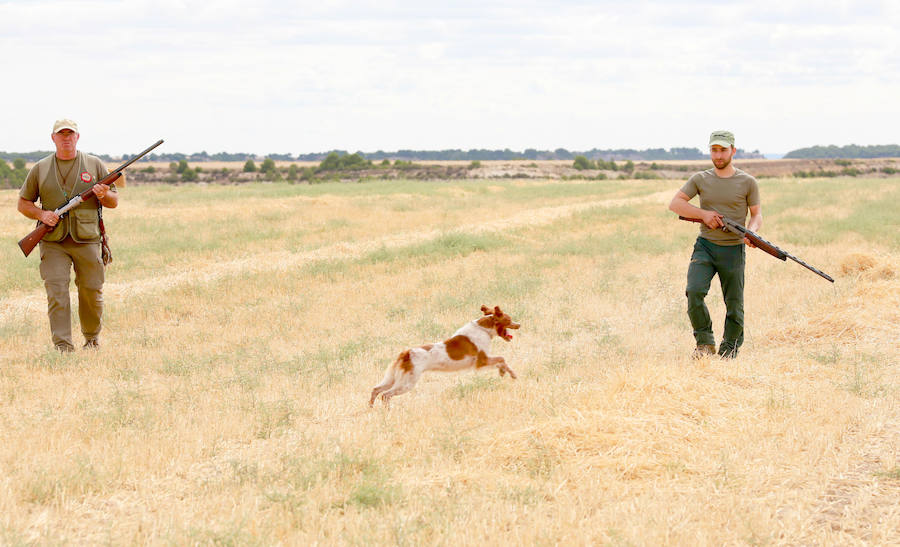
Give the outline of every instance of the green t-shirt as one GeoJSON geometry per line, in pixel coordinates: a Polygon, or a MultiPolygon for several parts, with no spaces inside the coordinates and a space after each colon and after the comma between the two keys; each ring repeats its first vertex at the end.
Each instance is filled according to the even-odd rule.
{"type": "MultiPolygon", "coordinates": [[[[741,225],[745,225],[749,207],[761,204],[757,181],[754,177],[739,169],[735,169],[735,175],[723,179],[716,174],[713,168],[696,173],[690,177],[681,190],[690,199],[697,195],[700,195],[700,209],[715,210],[741,225]]],[[[724,231],[720,229],[711,230],[706,225],[701,223],[701,237],[719,245],[740,245],[743,239],[729,231],[724,231]]]]}
{"type": "MultiPolygon", "coordinates": [[[[62,206],[78,194],[90,189],[92,185],[109,173],[102,160],[94,156],[78,152],[74,160],[57,162],[56,154],[51,154],[36,163],[30,170],[19,193],[20,197],[32,202],[40,199],[42,209],[52,211],[62,206]]],[[[89,199],[65,214],[52,231],[44,237],[44,241],[61,241],[70,234],[75,242],[84,243],[99,240],[98,208],[100,203],[95,199],[89,199]]],[[[110,184],[110,191],[115,191],[115,186],[110,184]]]]}
{"type": "MultiPolygon", "coordinates": [[[[81,183],[78,161],[83,161],[86,169],[94,178],[91,183],[95,183],[109,172],[101,158],[79,152],[75,160],[56,160],[55,153],[47,156],[34,165],[29,171],[19,193],[19,197],[35,203],[40,198],[45,210],[53,210],[62,205],[77,193],[90,188],[91,184],[81,183]],[[60,203],[44,204],[44,198],[41,194],[41,186],[48,177],[60,192],[60,196],[55,196],[60,203]],[[61,182],[57,173],[64,175],[66,180],[61,182]],[[54,163],[58,161],[59,169],[54,163]]],[[[116,191],[115,183],[109,186],[111,191],[116,191]]]]}

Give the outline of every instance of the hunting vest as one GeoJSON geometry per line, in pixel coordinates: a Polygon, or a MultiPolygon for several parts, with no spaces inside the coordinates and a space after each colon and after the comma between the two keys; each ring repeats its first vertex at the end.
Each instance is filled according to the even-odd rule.
{"type": "MultiPolygon", "coordinates": [[[[53,211],[64,205],[75,196],[86,191],[107,174],[100,159],[78,151],[73,168],[73,176],[69,176],[70,185],[65,185],[58,175],[55,153],[45,157],[36,164],[41,205],[42,209],[53,211]]],[[[69,236],[78,243],[92,243],[100,240],[100,233],[98,212],[99,204],[98,200],[93,198],[85,201],[65,214],[51,232],[44,237],[44,241],[60,241],[69,236]]]]}

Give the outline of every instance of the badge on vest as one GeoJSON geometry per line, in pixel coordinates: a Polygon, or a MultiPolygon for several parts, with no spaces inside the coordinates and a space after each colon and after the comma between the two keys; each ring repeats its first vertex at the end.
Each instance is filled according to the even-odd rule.
{"type": "Polygon", "coordinates": [[[91,174],[90,173],[85,171],[80,174],[81,181],[87,184],[91,183],[93,179],[91,174]]]}

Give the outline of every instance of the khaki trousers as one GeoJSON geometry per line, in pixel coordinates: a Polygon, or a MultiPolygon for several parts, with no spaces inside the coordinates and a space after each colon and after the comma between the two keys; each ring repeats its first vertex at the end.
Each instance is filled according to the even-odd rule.
{"type": "Polygon", "coordinates": [[[40,271],[48,297],[48,314],[53,345],[73,347],[71,327],[71,312],[69,294],[70,270],[75,269],[75,283],[78,290],[78,312],[82,333],[87,341],[98,337],[102,327],[101,319],[103,307],[102,287],[105,279],[105,268],[102,262],[100,242],[92,243],[77,243],[68,237],[59,242],[40,242],[41,260],[40,271]]]}

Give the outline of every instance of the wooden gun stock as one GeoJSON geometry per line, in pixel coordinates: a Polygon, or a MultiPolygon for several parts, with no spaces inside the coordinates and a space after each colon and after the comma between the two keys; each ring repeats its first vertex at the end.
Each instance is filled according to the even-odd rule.
{"type": "Polygon", "coordinates": [[[27,258],[37,245],[49,232],[54,228],[42,222],[39,222],[37,227],[23,239],[17,243],[27,258]]]}

